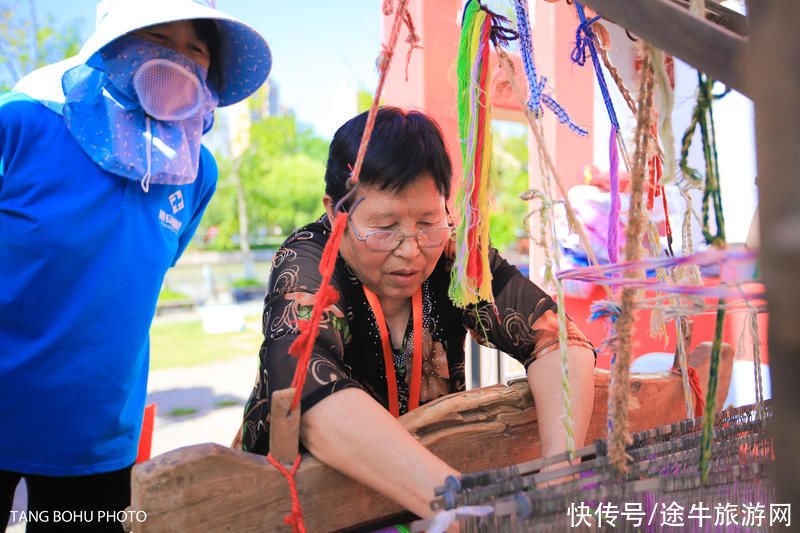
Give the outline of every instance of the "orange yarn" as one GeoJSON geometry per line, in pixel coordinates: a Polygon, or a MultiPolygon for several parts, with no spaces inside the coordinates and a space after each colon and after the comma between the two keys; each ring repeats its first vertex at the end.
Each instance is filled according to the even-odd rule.
{"type": "Polygon", "coordinates": [[[298,404],[306,377],[308,364],[310,360],[312,348],[317,336],[322,312],[338,300],[338,292],[329,285],[338,253],[339,245],[346,225],[347,213],[340,213],[335,219],[331,235],[324,249],[319,268],[322,278],[321,286],[315,295],[314,305],[310,319],[298,321],[297,326],[301,333],[290,346],[289,353],[298,357],[298,362],[291,386],[295,388],[295,393],[289,411],[293,411],[298,404]]]}

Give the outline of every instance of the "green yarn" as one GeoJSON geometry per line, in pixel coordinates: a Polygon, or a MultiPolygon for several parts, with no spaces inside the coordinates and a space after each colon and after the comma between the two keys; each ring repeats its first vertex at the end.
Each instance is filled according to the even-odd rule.
{"type": "Polygon", "coordinates": [[[699,124],[706,170],[706,176],[704,189],[702,214],[703,222],[703,233],[707,243],[721,247],[725,242],[725,232],[720,190],[720,179],[714,129],[712,105],[713,100],[719,98],[712,93],[713,80],[698,71],[698,92],[697,103],[693,113],[691,122],[682,139],[682,143],[680,167],[685,177],[696,186],[703,182],[700,172],[688,166],[688,154],[694,133],[699,124]],[[712,234],[709,223],[710,203],[713,203],[715,216],[716,234],[712,234]]]}
{"type": "Polygon", "coordinates": [[[701,481],[705,484],[710,468],[711,443],[714,419],[716,408],[716,396],[717,392],[724,318],[725,316],[724,299],[719,299],[715,330],[711,354],[708,386],[703,421],[703,427],[702,431],[699,469],[701,473],[701,481]]]}

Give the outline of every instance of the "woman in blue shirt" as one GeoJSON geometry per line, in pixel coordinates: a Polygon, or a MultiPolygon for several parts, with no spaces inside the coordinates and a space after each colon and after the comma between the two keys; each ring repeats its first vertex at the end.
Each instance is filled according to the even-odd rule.
{"type": "Polygon", "coordinates": [[[215,189],[218,169],[210,152],[201,145],[201,137],[212,125],[214,108],[240,101],[258,89],[269,73],[272,59],[265,39],[247,25],[208,6],[208,2],[187,0],[105,0],[98,6],[98,27],[77,56],[31,73],[0,101],[0,524],[7,524],[15,488],[21,476],[27,480],[29,509],[40,520],[28,522],[28,530],[122,530],[114,515],[130,504],[130,470],[136,456],[144,406],[149,358],[149,331],[163,277],[188,244],[215,189]],[[65,511],[82,511],[79,522],[56,520],[65,511]]]}

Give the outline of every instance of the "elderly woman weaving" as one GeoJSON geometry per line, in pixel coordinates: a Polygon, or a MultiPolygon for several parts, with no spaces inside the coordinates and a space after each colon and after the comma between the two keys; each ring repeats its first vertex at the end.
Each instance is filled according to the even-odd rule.
{"type": "MultiPolygon", "coordinates": [[[[431,516],[429,505],[435,487],[457,472],[422,446],[394,417],[445,394],[464,390],[464,343],[467,330],[480,342],[504,350],[525,365],[537,408],[543,455],[565,451],[565,432],[560,418],[562,410],[558,330],[554,301],[491,249],[490,260],[496,309],[489,302],[466,310],[455,308],[447,296],[452,259],[447,251],[452,231],[446,204],[450,191],[452,167],[438,126],[424,114],[385,107],[379,110],[356,191],[345,203],[350,215],[331,282],[340,298],[323,316],[302,392],[301,443],[320,460],[388,496],[419,516],[431,516]]],[[[366,120],[365,112],[340,127],[331,143],[326,174],[325,215],[291,235],[275,256],[263,313],[264,341],[260,351],[260,366],[256,384],[245,409],[242,441],[244,450],[262,454],[268,453],[270,392],[290,386],[298,360],[287,351],[298,334],[296,321],[309,316],[321,278],[318,266],[330,232],[336,204],[344,197],[366,120]]],[[[568,353],[577,446],[582,443],[592,407],[593,346],[571,321],[568,325],[568,353]]]]}

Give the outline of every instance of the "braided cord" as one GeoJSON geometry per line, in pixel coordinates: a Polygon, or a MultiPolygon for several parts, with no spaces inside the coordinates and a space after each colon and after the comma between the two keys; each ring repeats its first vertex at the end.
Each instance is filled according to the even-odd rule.
{"type": "Polygon", "coordinates": [[[543,92],[546,86],[546,77],[539,79],[536,73],[529,20],[528,0],[514,0],[517,19],[517,32],[519,37],[521,58],[529,85],[530,97],[527,103],[528,110],[533,113],[535,118],[542,118],[542,101],[555,114],[561,124],[566,124],[573,131],[582,136],[587,135],[587,131],[572,122],[566,110],[551,97],[543,92]]]}

